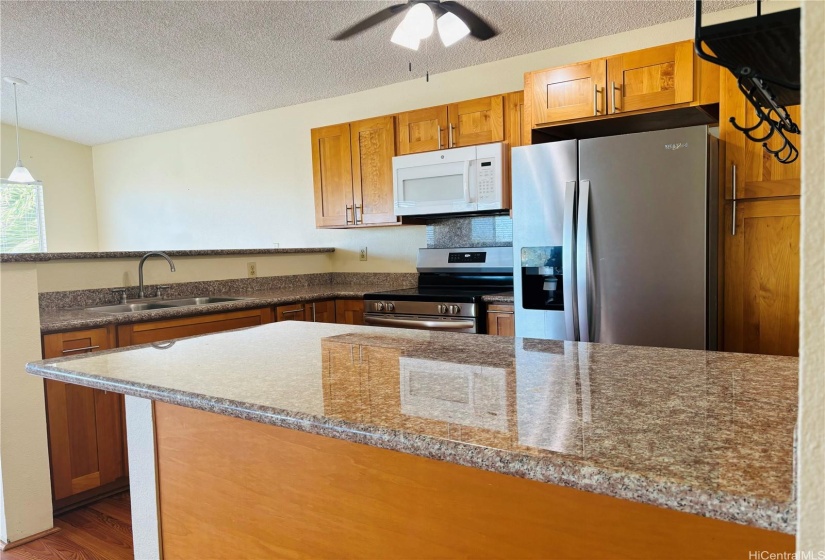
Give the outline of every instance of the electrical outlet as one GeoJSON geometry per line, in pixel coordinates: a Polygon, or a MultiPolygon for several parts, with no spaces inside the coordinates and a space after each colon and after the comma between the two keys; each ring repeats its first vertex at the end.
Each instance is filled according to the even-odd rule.
{"type": "Polygon", "coordinates": [[[256,262],[248,262],[247,264],[248,276],[249,278],[253,278],[257,277],[257,267],[256,262]]]}
{"type": "Polygon", "coordinates": [[[360,249],[359,256],[359,260],[362,261],[367,261],[368,259],[368,254],[367,247],[363,247],[360,249]]]}
{"type": "Polygon", "coordinates": [[[281,245],[277,242],[273,242],[274,248],[279,248],[280,246],[281,245]]]}

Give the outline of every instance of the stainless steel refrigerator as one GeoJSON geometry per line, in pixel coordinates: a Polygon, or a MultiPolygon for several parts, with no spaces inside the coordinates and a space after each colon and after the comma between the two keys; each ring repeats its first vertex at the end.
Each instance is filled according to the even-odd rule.
{"type": "Polygon", "coordinates": [[[716,341],[717,142],[705,125],[685,128],[582,140],[567,140],[512,149],[515,312],[516,336],[678,348],[715,349],[716,341]]]}

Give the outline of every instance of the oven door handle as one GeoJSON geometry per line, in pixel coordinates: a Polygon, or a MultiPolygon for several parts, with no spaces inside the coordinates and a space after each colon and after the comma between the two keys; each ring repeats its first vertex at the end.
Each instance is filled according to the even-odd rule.
{"type": "Polygon", "coordinates": [[[475,327],[475,321],[471,320],[441,321],[410,319],[404,319],[380,317],[364,316],[365,324],[406,327],[415,327],[433,329],[466,329],[475,327]]]}

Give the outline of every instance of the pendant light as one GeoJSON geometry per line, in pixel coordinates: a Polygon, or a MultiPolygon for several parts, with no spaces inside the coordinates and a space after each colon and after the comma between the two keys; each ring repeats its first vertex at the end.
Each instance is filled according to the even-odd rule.
{"type": "Polygon", "coordinates": [[[17,100],[17,85],[29,85],[26,81],[19,78],[9,77],[4,77],[4,81],[13,85],[14,93],[16,129],[17,157],[16,165],[9,176],[7,181],[18,183],[35,183],[37,182],[27,168],[23,165],[21,157],[19,133],[19,116],[17,100]]]}

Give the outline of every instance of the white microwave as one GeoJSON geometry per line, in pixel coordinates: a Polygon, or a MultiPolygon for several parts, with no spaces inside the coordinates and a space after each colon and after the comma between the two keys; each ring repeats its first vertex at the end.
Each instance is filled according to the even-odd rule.
{"type": "Polygon", "coordinates": [[[495,143],[393,157],[394,209],[396,216],[410,216],[474,212],[505,209],[510,206],[505,193],[505,143],[495,143]]]}

